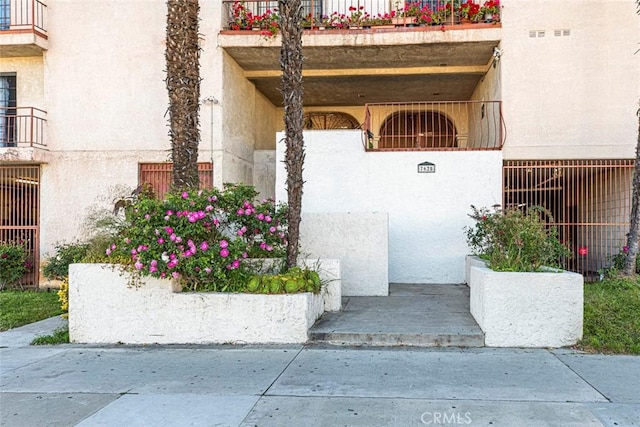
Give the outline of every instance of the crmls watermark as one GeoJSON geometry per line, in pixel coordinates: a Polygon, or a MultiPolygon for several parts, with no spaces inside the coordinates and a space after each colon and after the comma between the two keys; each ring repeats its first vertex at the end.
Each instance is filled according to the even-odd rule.
{"type": "Polygon", "coordinates": [[[465,412],[463,413],[455,411],[439,412],[441,411],[434,411],[432,412],[423,412],[420,418],[421,422],[426,425],[468,425],[472,423],[471,412],[465,412]]]}

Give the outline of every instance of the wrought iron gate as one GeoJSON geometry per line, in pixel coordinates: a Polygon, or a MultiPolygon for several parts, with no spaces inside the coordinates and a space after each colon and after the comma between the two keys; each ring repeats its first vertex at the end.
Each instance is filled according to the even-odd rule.
{"type": "Polygon", "coordinates": [[[28,271],[19,283],[23,287],[38,287],[40,258],[39,254],[40,178],[40,165],[0,165],[0,242],[12,242],[24,245],[29,253],[27,264],[28,271]]]}
{"type": "Polygon", "coordinates": [[[509,207],[539,205],[549,210],[558,229],[561,240],[571,248],[573,255],[571,259],[566,260],[566,268],[583,274],[587,280],[598,278],[600,270],[611,265],[611,259],[623,249],[629,227],[631,204],[633,160],[551,160],[547,161],[505,161],[503,169],[504,190],[503,195],[503,206],[509,207]]]}

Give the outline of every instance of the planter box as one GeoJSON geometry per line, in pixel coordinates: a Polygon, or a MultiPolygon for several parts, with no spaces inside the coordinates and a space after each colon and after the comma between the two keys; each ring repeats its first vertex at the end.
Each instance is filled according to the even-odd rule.
{"type": "MultiPolygon", "coordinates": [[[[117,266],[106,264],[72,264],[69,270],[69,328],[71,342],[82,343],[170,344],[237,343],[305,343],[308,338],[308,330],[325,310],[340,310],[340,264],[338,260],[321,260],[320,278],[329,282],[319,294],[308,293],[269,295],[229,293],[206,293],[180,292],[171,280],[145,277],[140,287],[128,287],[129,275],[119,271],[117,266]]],[[[314,261],[307,261],[310,265],[314,265],[314,261]]]]}
{"type": "Polygon", "coordinates": [[[470,289],[470,307],[471,313],[485,334],[485,345],[495,347],[560,347],[574,344],[582,338],[583,326],[583,277],[579,274],[565,271],[559,272],[520,273],[510,272],[496,272],[486,267],[485,262],[476,257],[467,256],[467,276],[470,289]]]}

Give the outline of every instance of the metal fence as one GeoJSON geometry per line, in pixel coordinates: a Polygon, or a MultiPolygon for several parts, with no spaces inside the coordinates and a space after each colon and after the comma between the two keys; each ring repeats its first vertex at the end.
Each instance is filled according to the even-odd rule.
{"type": "MultiPolygon", "coordinates": [[[[302,24],[303,28],[338,28],[343,29],[353,27],[388,25],[399,26],[412,26],[420,24],[447,25],[459,24],[465,15],[461,9],[462,3],[476,5],[478,13],[484,1],[480,0],[471,0],[463,2],[456,0],[417,0],[413,1],[397,0],[302,0],[303,18],[302,24]]],[[[269,18],[271,14],[278,11],[278,0],[225,0],[223,2],[224,28],[242,30],[260,26],[261,18],[265,17],[269,18]]],[[[478,16],[472,21],[477,22],[486,22],[485,15],[478,16]]],[[[495,23],[499,18],[499,11],[488,20],[495,23]]]]}
{"type": "Polygon", "coordinates": [[[598,278],[602,270],[612,265],[613,258],[623,250],[629,228],[632,188],[633,160],[551,160],[547,161],[505,161],[503,171],[504,182],[503,207],[517,207],[538,205],[547,209],[552,214],[548,221],[558,226],[560,240],[571,249],[573,255],[565,261],[565,267],[569,270],[582,273],[587,280],[594,280],[598,278]]]}
{"type": "Polygon", "coordinates": [[[467,101],[461,102],[380,103],[365,105],[365,120],[363,125],[365,149],[371,151],[447,150],[500,150],[503,144],[503,131],[500,101],[467,101]]]}
{"type": "Polygon", "coordinates": [[[45,136],[46,118],[46,111],[33,107],[0,107],[0,147],[39,146],[43,147],[46,146],[45,136]]]}
{"type": "Polygon", "coordinates": [[[40,178],[40,165],[24,165],[16,166],[0,165],[0,242],[20,244],[25,246],[29,254],[27,261],[27,272],[18,284],[24,287],[38,287],[40,259],[39,254],[40,178]]]}
{"type": "Polygon", "coordinates": [[[47,38],[46,19],[47,6],[42,2],[38,0],[0,0],[0,31],[13,31],[17,32],[30,31],[36,32],[42,37],[47,38]]]}
{"type": "MultiPolygon", "coordinates": [[[[163,198],[165,194],[169,191],[172,183],[173,163],[143,163],[139,165],[139,184],[149,184],[153,188],[155,195],[159,198],[163,198]]],[[[198,163],[198,169],[200,185],[201,189],[213,187],[213,163],[198,163]]]]}

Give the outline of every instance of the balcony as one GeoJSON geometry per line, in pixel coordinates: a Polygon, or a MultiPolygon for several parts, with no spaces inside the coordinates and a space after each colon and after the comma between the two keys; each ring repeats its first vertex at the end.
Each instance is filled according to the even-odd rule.
{"type": "MultiPolygon", "coordinates": [[[[438,101],[465,101],[471,99],[472,94],[492,63],[495,48],[499,47],[503,35],[498,16],[462,24],[460,14],[447,13],[445,5],[442,20],[430,18],[439,25],[427,25],[427,17],[408,16],[404,9],[413,7],[407,3],[400,12],[391,0],[362,0],[352,3],[341,0],[303,0],[306,16],[303,22],[310,29],[303,31],[305,106],[362,106],[366,103],[438,101]],[[319,16],[334,16],[334,10],[347,21],[358,21],[357,25],[326,27],[317,26],[319,16]]],[[[227,29],[222,31],[218,38],[219,44],[225,51],[243,70],[245,77],[276,106],[282,106],[282,98],[278,88],[280,84],[280,38],[264,35],[264,15],[272,16],[277,1],[223,2],[227,15],[224,19],[227,29]],[[240,6],[246,8],[246,12],[237,12],[240,6]],[[238,20],[237,16],[252,16],[238,20]]],[[[423,7],[438,11],[438,0],[422,0],[423,7]]]]}
{"type": "Polygon", "coordinates": [[[40,56],[48,47],[48,37],[46,28],[47,6],[39,0],[0,0],[0,57],[15,57],[40,56]]]}
{"type": "Polygon", "coordinates": [[[469,101],[463,102],[380,103],[365,105],[365,121],[363,127],[365,151],[461,151],[484,150],[501,150],[504,140],[501,103],[497,101],[469,101]]]}
{"type": "Polygon", "coordinates": [[[46,140],[46,111],[33,107],[10,107],[8,108],[0,108],[0,161],[41,162],[45,162],[47,153],[46,140]]]}

